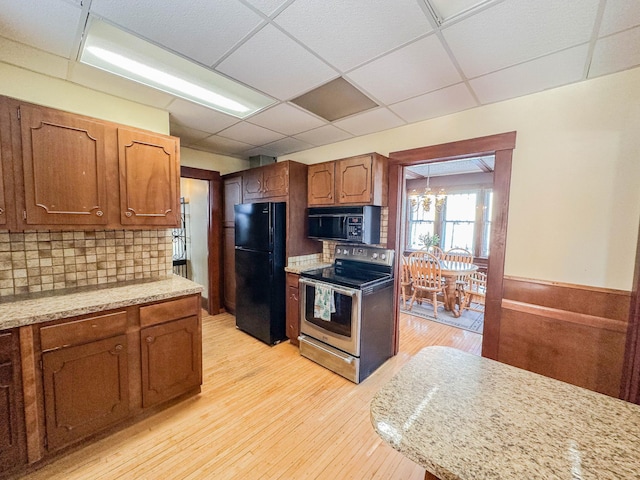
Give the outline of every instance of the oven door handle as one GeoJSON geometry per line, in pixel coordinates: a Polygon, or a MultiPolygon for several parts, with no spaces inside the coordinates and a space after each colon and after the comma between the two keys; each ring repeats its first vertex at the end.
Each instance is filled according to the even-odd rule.
{"type": "Polygon", "coordinates": [[[357,297],[359,291],[354,289],[348,289],[336,286],[332,284],[301,278],[298,284],[312,286],[320,285],[325,286],[331,288],[335,292],[346,296],[353,297],[357,297]]]}
{"type": "MultiPolygon", "coordinates": [[[[306,341],[311,344],[315,347],[335,357],[337,356],[335,352],[323,347],[317,342],[310,342],[305,335],[298,336],[298,341],[301,342],[306,341]]],[[[352,364],[355,359],[353,356],[349,355],[346,357],[341,357],[343,356],[338,357],[343,361],[348,364],[352,364]]]]}

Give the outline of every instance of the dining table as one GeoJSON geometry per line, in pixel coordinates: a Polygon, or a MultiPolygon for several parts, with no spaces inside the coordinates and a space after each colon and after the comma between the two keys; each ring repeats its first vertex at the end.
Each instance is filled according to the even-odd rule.
{"type": "Polygon", "coordinates": [[[460,317],[462,312],[461,309],[456,309],[456,285],[458,281],[464,282],[464,279],[474,272],[478,270],[478,266],[472,263],[444,260],[440,260],[441,274],[445,281],[446,296],[445,309],[451,312],[455,318],[460,317]]]}

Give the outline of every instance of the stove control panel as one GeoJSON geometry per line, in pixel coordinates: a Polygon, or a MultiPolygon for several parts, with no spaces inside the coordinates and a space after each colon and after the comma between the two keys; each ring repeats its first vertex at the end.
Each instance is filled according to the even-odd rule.
{"type": "Polygon", "coordinates": [[[359,261],[365,263],[376,264],[388,266],[393,266],[394,250],[386,249],[378,247],[374,247],[359,245],[352,245],[338,244],[335,249],[335,259],[347,259],[355,261],[359,261]]]}

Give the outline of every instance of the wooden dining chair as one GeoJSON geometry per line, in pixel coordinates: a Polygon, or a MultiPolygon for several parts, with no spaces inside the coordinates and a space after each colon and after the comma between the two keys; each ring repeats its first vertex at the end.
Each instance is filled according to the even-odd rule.
{"type": "Polygon", "coordinates": [[[474,256],[471,252],[465,249],[459,248],[452,248],[444,253],[443,260],[448,261],[466,263],[473,263],[474,256]]]}
{"type": "Polygon", "coordinates": [[[429,247],[428,246],[427,252],[433,255],[437,258],[439,259],[443,259],[444,257],[444,252],[440,247],[433,245],[429,247]]]}
{"type": "Polygon", "coordinates": [[[434,313],[434,318],[438,317],[437,309],[439,304],[436,296],[440,293],[444,296],[446,301],[446,291],[442,279],[440,262],[438,258],[426,252],[413,252],[409,257],[410,272],[413,292],[408,310],[412,309],[414,303],[419,296],[424,300],[430,300],[433,305],[434,313]]]}
{"type": "Polygon", "coordinates": [[[406,306],[408,300],[412,293],[412,287],[410,267],[409,260],[407,256],[403,255],[401,257],[401,294],[403,306],[406,306]]]}
{"type": "Polygon", "coordinates": [[[462,300],[460,307],[461,311],[467,310],[479,312],[484,312],[487,278],[486,274],[479,272],[475,272],[467,277],[463,289],[461,290],[462,300]]]}

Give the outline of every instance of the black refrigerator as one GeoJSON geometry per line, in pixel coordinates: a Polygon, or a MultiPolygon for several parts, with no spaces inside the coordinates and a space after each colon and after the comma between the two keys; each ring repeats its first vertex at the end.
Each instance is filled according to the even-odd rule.
{"type": "Polygon", "coordinates": [[[235,205],[235,252],[236,296],[236,326],[243,331],[270,345],[276,344],[286,338],[285,281],[285,243],[286,239],[285,216],[286,203],[256,203],[235,205]]]}

